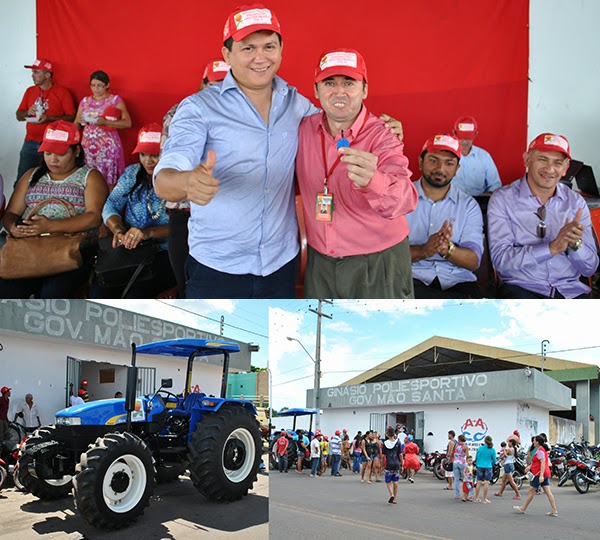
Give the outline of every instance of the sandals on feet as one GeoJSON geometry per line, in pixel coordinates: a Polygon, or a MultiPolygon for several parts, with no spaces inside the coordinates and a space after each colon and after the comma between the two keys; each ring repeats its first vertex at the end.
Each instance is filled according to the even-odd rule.
{"type": "Polygon", "coordinates": [[[522,507],[518,506],[513,506],[513,509],[517,511],[518,513],[525,514],[525,511],[520,508],[522,507]]]}
{"type": "Polygon", "coordinates": [[[546,512],[545,515],[547,516],[558,517],[558,512],[546,512]]]}
{"type": "Polygon", "coordinates": [[[501,495],[498,491],[497,493],[494,493],[494,496],[498,497],[502,497],[502,493],[501,495]]]}
{"type": "Polygon", "coordinates": [[[389,504],[393,504],[394,500],[394,498],[395,497],[391,496],[388,501],[389,504]]]}

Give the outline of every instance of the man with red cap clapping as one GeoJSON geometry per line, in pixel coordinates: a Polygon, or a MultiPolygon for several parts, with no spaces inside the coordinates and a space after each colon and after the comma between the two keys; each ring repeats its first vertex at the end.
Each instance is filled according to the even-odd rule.
{"type": "Polygon", "coordinates": [[[423,175],[415,184],[419,199],[416,210],[407,216],[410,229],[410,246],[415,297],[420,299],[467,298],[480,297],[474,272],[479,266],[483,252],[483,224],[482,213],[476,201],[453,185],[453,180],[462,160],[459,140],[453,136],[439,134],[428,139],[424,145],[418,162],[423,175]]]}
{"type": "Polygon", "coordinates": [[[539,298],[589,298],[590,287],[580,280],[581,276],[592,276],[598,267],[598,254],[591,226],[590,212],[583,197],[559,182],[568,169],[571,153],[569,142],[564,136],[550,133],[542,133],[531,142],[523,157],[527,173],[524,177],[496,191],[490,199],[488,210],[488,236],[491,259],[500,281],[498,296],[502,298],[534,299],[539,298]]]}

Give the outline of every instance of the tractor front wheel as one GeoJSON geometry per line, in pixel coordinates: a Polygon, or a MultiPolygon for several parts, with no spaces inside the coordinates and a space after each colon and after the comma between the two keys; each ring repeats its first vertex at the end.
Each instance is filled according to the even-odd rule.
{"type": "Polygon", "coordinates": [[[261,458],[261,440],[258,422],[252,413],[241,406],[224,405],[216,412],[207,414],[196,427],[189,445],[190,454],[189,467],[191,478],[195,486],[203,495],[212,500],[234,501],[247,494],[256,480],[261,458]]]}
{"type": "Polygon", "coordinates": [[[18,481],[24,488],[38,498],[46,500],[56,499],[67,496],[71,492],[72,486],[72,476],[66,475],[59,479],[42,479],[32,475],[29,470],[29,466],[33,463],[33,458],[26,454],[28,447],[30,449],[39,444],[46,443],[56,440],[56,431],[54,426],[39,428],[32,436],[27,439],[21,448],[18,461],[18,481]]]}
{"type": "Polygon", "coordinates": [[[154,473],[152,453],[145,443],[135,435],[127,433],[111,433],[99,438],[82,456],[76,468],[77,473],[74,482],[74,495],[77,508],[84,518],[94,526],[105,529],[117,529],[128,525],[143,513],[153,492],[154,482],[154,473]]]}

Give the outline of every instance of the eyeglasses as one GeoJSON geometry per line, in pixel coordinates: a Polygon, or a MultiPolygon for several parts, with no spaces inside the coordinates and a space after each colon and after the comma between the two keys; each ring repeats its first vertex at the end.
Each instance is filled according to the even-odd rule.
{"type": "Polygon", "coordinates": [[[539,223],[537,224],[536,233],[539,238],[543,239],[546,234],[546,225],[545,221],[546,217],[546,210],[545,206],[540,206],[535,213],[539,220],[539,223]]]}

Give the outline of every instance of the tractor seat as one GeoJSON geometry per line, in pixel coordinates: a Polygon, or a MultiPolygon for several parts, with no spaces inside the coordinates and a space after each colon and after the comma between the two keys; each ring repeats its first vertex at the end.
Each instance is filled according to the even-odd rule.
{"type": "Polygon", "coordinates": [[[183,409],[172,409],[168,411],[169,416],[189,417],[195,404],[205,397],[205,394],[201,393],[189,393],[186,397],[183,403],[183,409]]]}

